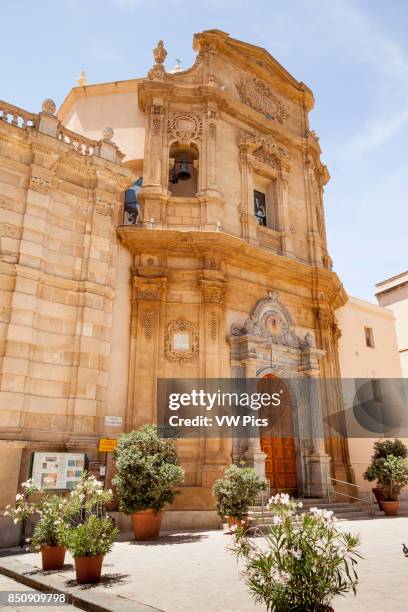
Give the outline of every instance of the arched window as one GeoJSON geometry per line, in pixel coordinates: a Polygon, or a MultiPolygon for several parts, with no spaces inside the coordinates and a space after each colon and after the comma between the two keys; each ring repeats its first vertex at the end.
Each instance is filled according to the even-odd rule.
{"type": "Polygon", "coordinates": [[[135,224],[137,222],[140,212],[137,196],[141,189],[143,182],[143,177],[139,177],[125,192],[124,203],[124,225],[135,224]]]}

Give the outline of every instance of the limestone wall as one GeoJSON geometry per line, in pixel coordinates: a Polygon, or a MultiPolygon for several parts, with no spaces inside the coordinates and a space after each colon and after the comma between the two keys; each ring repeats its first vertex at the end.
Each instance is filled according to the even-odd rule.
{"type": "MultiPolygon", "coordinates": [[[[27,457],[32,449],[67,449],[76,447],[95,453],[97,440],[104,427],[104,414],[124,412],[128,379],[118,372],[118,356],[111,348],[112,337],[125,346],[121,325],[128,329],[130,319],[128,297],[130,255],[117,245],[116,224],[122,212],[123,191],[131,179],[132,174],[121,166],[122,156],[116,146],[109,140],[91,141],[78,137],[62,127],[49,104],[40,115],[30,115],[29,126],[24,111],[3,104],[0,125],[0,291],[1,307],[0,346],[1,368],[0,407],[1,412],[0,435],[8,461],[13,461],[13,470],[1,470],[0,506],[14,497],[17,479],[26,477],[27,473],[20,473],[20,457],[27,457]],[[122,311],[122,317],[117,317],[118,324],[112,327],[113,309],[122,311]],[[112,392],[108,398],[109,379],[114,379],[114,406],[112,392]],[[13,440],[15,445],[11,450],[9,440],[13,440]]],[[[126,351],[120,365],[126,369],[126,351]]]]}

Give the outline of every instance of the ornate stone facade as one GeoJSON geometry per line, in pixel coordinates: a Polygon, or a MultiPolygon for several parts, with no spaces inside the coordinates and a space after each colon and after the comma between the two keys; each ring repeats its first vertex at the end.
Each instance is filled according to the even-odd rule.
{"type": "MultiPolygon", "coordinates": [[[[156,419],[156,386],[158,378],[200,378],[261,377],[268,374],[317,378],[338,376],[337,333],[332,323],[334,311],[347,300],[342,285],[331,268],[325,239],[322,192],[329,173],[321,162],[318,140],[309,136],[308,113],[314,104],[311,91],[284,71],[267,52],[233,39],[216,29],[195,35],[196,62],[190,69],[167,73],[164,63],[167,54],[161,41],[154,50],[154,64],[145,79],[77,88],[70,93],[56,117],[48,112],[23,117],[35,127],[19,127],[0,120],[0,140],[7,169],[0,184],[3,320],[1,349],[3,362],[1,439],[21,441],[19,470],[25,478],[31,449],[82,448],[94,457],[98,436],[121,433],[105,427],[104,415],[122,415],[124,431],[156,419]],[[143,177],[134,224],[124,225],[122,213],[123,193],[139,175],[143,177]],[[262,225],[254,207],[254,192],[265,194],[266,224],[262,225]],[[188,165],[188,181],[173,181],[176,163],[188,165]],[[104,137],[97,142],[90,137],[96,121],[104,137]],[[103,109],[97,104],[102,93],[112,100],[103,109]],[[106,126],[112,126],[114,143],[106,137],[106,126]],[[120,126],[129,124],[126,139],[120,126]]],[[[201,512],[210,525],[216,521],[211,486],[231,461],[242,456],[260,466],[265,457],[252,440],[238,446],[234,440],[203,439],[179,441],[186,478],[173,510],[201,512]]],[[[339,408],[341,397],[329,397],[323,386],[320,397],[293,408],[308,432],[297,445],[298,493],[323,494],[328,468],[339,479],[350,479],[347,447],[325,439],[323,411],[339,408]]]]}

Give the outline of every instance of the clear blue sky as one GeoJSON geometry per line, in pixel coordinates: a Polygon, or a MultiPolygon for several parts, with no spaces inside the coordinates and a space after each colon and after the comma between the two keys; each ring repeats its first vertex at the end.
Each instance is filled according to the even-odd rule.
{"type": "Polygon", "coordinates": [[[112,81],[143,76],[152,64],[152,49],[161,37],[168,51],[167,66],[170,70],[179,56],[185,69],[193,62],[192,37],[194,32],[212,28],[222,29],[234,37],[264,47],[298,79],[308,84],[315,94],[316,105],[311,114],[311,126],[320,136],[323,161],[328,165],[332,178],[325,191],[325,203],[329,248],[336,269],[350,294],[373,301],[374,283],[407,269],[408,169],[408,4],[405,0],[256,0],[214,0],[187,2],[180,0],[37,0],[0,2],[2,18],[0,44],[0,98],[32,111],[39,111],[43,98],[52,97],[59,106],[81,69],[85,69],[90,83],[112,81]]]}

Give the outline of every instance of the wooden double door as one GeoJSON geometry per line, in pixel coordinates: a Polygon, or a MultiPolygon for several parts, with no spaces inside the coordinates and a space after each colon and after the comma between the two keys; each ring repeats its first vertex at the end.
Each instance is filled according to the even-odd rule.
{"type": "Polygon", "coordinates": [[[265,466],[266,476],[270,483],[271,493],[286,492],[296,496],[297,489],[296,453],[293,426],[293,416],[292,405],[289,392],[284,382],[273,375],[265,375],[268,380],[260,384],[263,392],[267,386],[269,392],[281,392],[281,403],[279,407],[262,410],[262,415],[268,418],[268,428],[261,428],[260,440],[262,451],[266,453],[265,466]]]}

